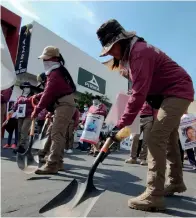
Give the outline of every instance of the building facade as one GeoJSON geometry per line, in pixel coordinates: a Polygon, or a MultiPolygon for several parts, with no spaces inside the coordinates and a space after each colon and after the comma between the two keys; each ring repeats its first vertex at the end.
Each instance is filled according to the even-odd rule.
{"type": "Polygon", "coordinates": [[[72,77],[77,87],[77,93],[83,93],[88,92],[94,95],[106,95],[109,99],[110,103],[114,103],[116,96],[119,92],[126,92],[128,84],[127,80],[122,77],[117,73],[110,72],[104,65],[97,60],[91,57],[79,49],[63,39],[48,29],[36,22],[32,23],[21,28],[20,38],[19,42],[18,53],[15,67],[17,76],[20,81],[26,79],[27,75],[31,79],[33,83],[36,82],[36,77],[39,73],[44,72],[43,62],[37,58],[39,57],[45,47],[51,45],[58,47],[65,61],[65,65],[72,77]]]}

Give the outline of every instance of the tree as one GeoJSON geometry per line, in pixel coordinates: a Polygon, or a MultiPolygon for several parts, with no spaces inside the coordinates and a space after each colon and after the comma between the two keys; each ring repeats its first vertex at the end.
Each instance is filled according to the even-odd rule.
{"type": "Polygon", "coordinates": [[[92,103],[92,97],[93,97],[92,93],[84,92],[86,93],[81,93],[79,94],[79,98],[77,99],[77,103],[79,107],[80,108],[78,109],[83,111],[84,104],[88,104],[90,106],[92,103]]]}
{"type": "MultiPolygon", "coordinates": [[[[83,111],[84,104],[88,104],[90,107],[92,104],[92,100],[93,94],[88,92],[84,92],[86,93],[81,93],[79,94],[79,98],[77,99],[77,103],[79,107],[79,110],[83,111]]],[[[101,97],[101,101],[105,104],[108,105],[108,102],[110,105],[108,97],[105,95],[102,96],[99,97],[101,97]]]]}

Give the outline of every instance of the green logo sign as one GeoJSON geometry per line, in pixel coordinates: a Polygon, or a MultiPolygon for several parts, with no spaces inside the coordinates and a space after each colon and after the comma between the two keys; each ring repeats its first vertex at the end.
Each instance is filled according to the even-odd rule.
{"type": "Polygon", "coordinates": [[[103,94],[103,95],[105,94],[106,82],[106,81],[99,77],[89,72],[82,68],[79,68],[78,77],[78,84],[82,86],[97,92],[103,94]]]}

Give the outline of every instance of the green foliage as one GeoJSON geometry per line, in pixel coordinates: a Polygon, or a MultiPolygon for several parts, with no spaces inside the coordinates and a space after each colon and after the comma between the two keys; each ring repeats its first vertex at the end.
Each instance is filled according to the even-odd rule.
{"type": "MultiPolygon", "coordinates": [[[[80,93],[78,98],[77,99],[77,103],[79,107],[80,108],[78,109],[83,111],[84,104],[88,104],[90,107],[92,104],[92,100],[93,94],[88,92],[84,92],[86,93],[80,93]]],[[[107,96],[103,95],[102,97],[101,95],[101,101],[104,103],[109,103],[109,100],[107,96]]]]}
{"type": "Polygon", "coordinates": [[[92,93],[84,92],[86,93],[81,93],[79,94],[79,98],[77,99],[77,103],[79,107],[79,110],[83,110],[84,104],[88,104],[90,106],[92,103],[92,97],[93,97],[92,93]]]}

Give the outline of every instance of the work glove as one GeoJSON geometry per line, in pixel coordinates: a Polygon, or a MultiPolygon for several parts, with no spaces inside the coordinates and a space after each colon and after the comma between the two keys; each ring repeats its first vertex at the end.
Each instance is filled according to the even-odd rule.
{"type": "Polygon", "coordinates": [[[115,139],[116,134],[121,130],[121,129],[116,126],[109,132],[108,137],[111,137],[113,141],[119,141],[115,139]]]}

